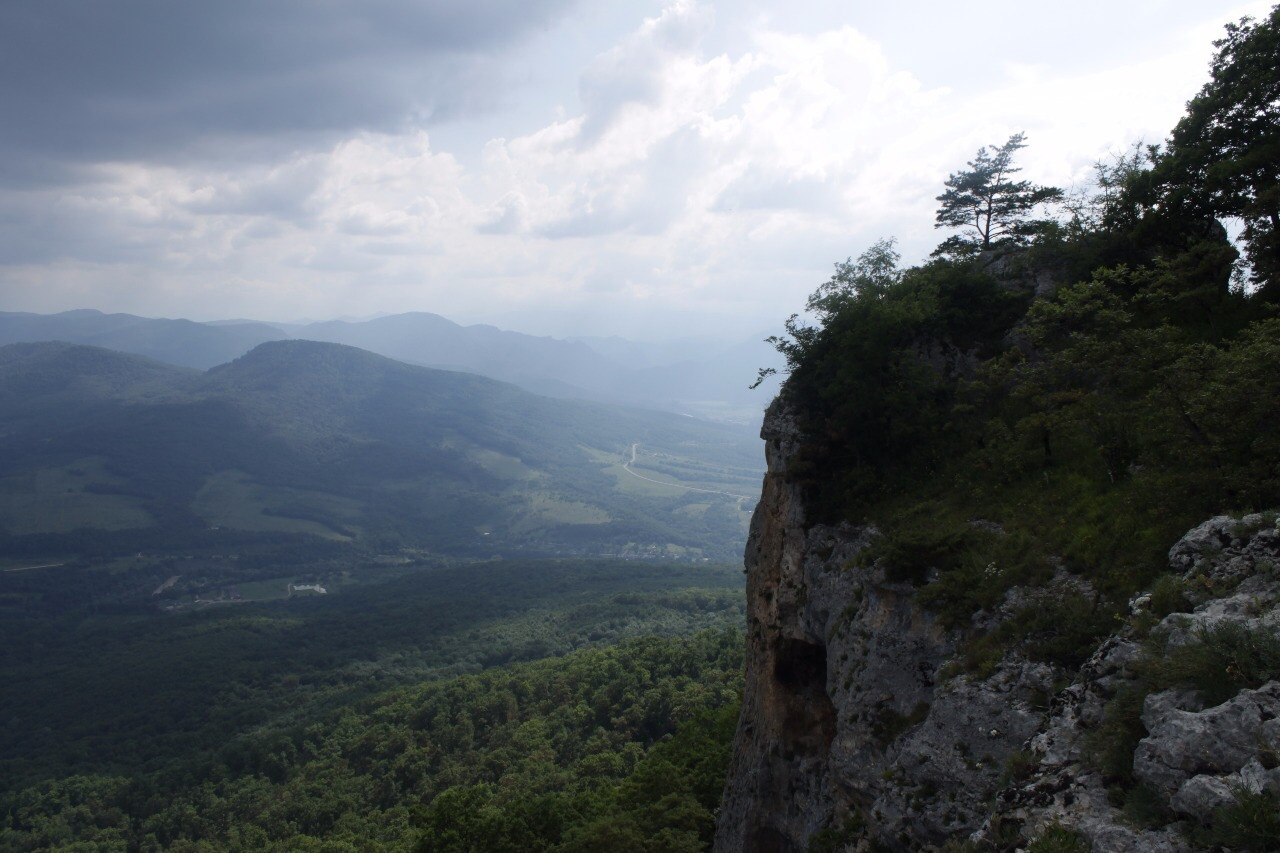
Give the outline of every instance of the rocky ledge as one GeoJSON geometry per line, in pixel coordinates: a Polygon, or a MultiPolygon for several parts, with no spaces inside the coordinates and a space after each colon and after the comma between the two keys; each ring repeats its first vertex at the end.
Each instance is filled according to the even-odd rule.
{"type": "MultiPolygon", "coordinates": [[[[1280,681],[1241,690],[1212,705],[1201,690],[1151,688],[1151,658],[1176,657],[1210,637],[1237,630],[1250,637],[1280,637],[1280,536],[1271,517],[1215,518],[1191,530],[1170,551],[1170,566],[1183,580],[1185,610],[1106,641],[1077,673],[1007,654],[987,677],[954,674],[962,637],[918,603],[912,584],[890,582],[877,562],[857,558],[879,536],[873,528],[809,524],[801,490],[786,474],[802,438],[790,411],[776,401],[763,422],[769,466],[747,547],[748,649],[745,696],[729,778],[719,813],[716,851],[1020,849],[1049,833],[1080,846],[1056,848],[1115,851],[1198,850],[1193,830],[1246,794],[1280,796],[1280,681]],[[1142,816],[1116,800],[1117,780],[1098,769],[1098,750],[1132,747],[1120,763],[1146,799],[1142,816]],[[1101,734],[1115,723],[1121,693],[1135,707],[1134,744],[1099,746],[1101,734]]],[[[1047,589],[1010,591],[1010,599],[1053,593],[1054,586],[1080,583],[1061,571],[1047,589]]],[[[1130,625],[1142,624],[1152,596],[1139,596],[1130,625]]]]}

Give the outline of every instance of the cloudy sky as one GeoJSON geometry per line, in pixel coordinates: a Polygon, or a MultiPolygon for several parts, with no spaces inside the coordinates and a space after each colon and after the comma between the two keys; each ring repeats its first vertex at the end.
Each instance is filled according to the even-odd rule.
{"type": "Polygon", "coordinates": [[[1213,42],[1227,21],[1266,14],[1272,3],[1229,0],[1077,0],[1072,4],[993,0],[984,3],[659,0],[315,0],[4,0],[0,19],[0,310],[50,312],[82,307],[204,320],[240,317],[287,321],[422,310],[539,334],[612,333],[643,339],[695,333],[735,338],[777,328],[839,261],[883,237],[897,237],[906,262],[920,261],[946,234],[932,228],[937,194],[978,149],[1025,130],[1024,178],[1065,187],[1086,185],[1094,162],[1139,140],[1161,141],[1205,80],[1213,42]]]}

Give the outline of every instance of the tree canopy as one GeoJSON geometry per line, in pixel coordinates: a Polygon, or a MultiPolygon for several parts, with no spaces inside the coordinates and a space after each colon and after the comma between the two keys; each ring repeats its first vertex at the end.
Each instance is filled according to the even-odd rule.
{"type": "MultiPolygon", "coordinates": [[[[1145,179],[1134,183],[1135,194],[1148,210],[1166,217],[1235,218],[1244,224],[1242,235],[1254,284],[1266,292],[1280,289],[1280,5],[1261,23],[1248,18],[1226,26],[1227,35],[1214,43],[1218,49],[1210,65],[1210,80],[1188,104],[1187,113],[1174,128],[1164,151],[1156,153],[1154,169],[1145,179]]],[[[1270,299],[1280,298],[1280,293],[1271,293],[1270,299]]]]}
{"type": "Polygon", "coordinates": [[[946,191],[936,199],[940,202],[935,226],[967,229],[965,233],[951,237],[940,246],[935,254],[965,254],[974,250],[985,250],[1004,242],[1024,242],[1041,224],[1031,218],[1032,211],[1040,204],[1062,198],[1060,188],[1040,186],[1027,181],[1015,181],[1011,178],[1021,169],[1013,165],[1014,154],[1025,146],[1024,133],[1015,133],[1002,145],[991,150],[984,146],[968,164],[968,170],[952,173],[945,183],[946,191]]]}
{"type": "Polygon", "coordinates": [[[1164,151],[1138,145],[1099,167],[1097,195],[1079,197],[1070,224],[1033,219],[1036,205],[1062,197],[1060,190],[1015,180],[1014,154],[1025,145],[1022,133],[978,153],[967,169],[949,176],[936,225],[961,229],[924,265],[899,269],[892,241],[881,241],[814,291],[806,306],[817,328],[790,319],[776,343],[791,371],[782,391],[802,431],[801,446],[788,463],[787,476],[806,492],[806,518],[821,524],[872,524],[883,537],[869,554],[892,581],[921,583],[920,601],[952,628],[977,627],[968,665],[976,670],[1013,647],[1033,659],[1076,665],[1114,625],[1114,614],[1165,569],[1168,544],[1194,523],[1226,508],[1262,511],[1280,504],[1280,446],[1272,429],[1280,396],[1280,318],[1275,318],[1275,209],[1279,204],[1280,37],[1280,10],[1267,23],[1230,25],[1215,57],[1213,81],[1192,101],[1164,151]],[[1008,614],[989,635],[974,614],[997,612],[1012,585],[1043,585],[1056,562],[1083,580],[1090,591],[1008,614]],[[1237,252],[1218,217],[1242,218],[1256,290],[1230,286],[1237,252]],[[981,251],[997,245],[1017,248],[994,256],[981,251]]]}

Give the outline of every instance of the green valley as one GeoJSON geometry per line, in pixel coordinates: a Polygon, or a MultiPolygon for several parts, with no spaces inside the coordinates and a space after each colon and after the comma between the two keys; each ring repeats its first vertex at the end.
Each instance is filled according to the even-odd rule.
{"type": "Polygon", "coordinates": [[[0,697],[0,847],[18,850],[66,849],[82,843],[103,850],[422,849],[594,849],[612,833],[697,848],[710,840],[742,679],[743,577],[737,564],[762,466],[756,438],[744,429],[659,412],[544,398],[480,376],[414,367],[342,345],[289,341],[268,344],[205,374],[103,349],[54,342],[0,347],[0,663],[7,685],[0,697]],[[675,766],[687,785],[666,790],[675,766]],[[684,817],[667,827],[673,804],[684,817]]]}
{"type": "Polygon", "coordinates": [[[364,554],[432,553],[485,558],[512,555],[736,559],[760,474],[758,440],[746,429],[652,411],[540,397],[480,376],[414,367],[341,345],[288,340],[264,344],[236,361],[201,374],[110,351],[62,344],[17,344],[0,351],[0,556],[31,563],[54,554],[94,561],[137,552],[241,555],[257,550],[292,549],[300,536],[310,549],[343,546],[364,554]],[[635,445],[664,464],[648,488],[625,472],[635,445]]]}
{"type": "MultiPolygon", "coordinates": [[[[0,846],[16,850],[57,849],[77,841],[103,849],[245,850],[288,849],[375,849],[543,849],[569,842],[586,851],[618,821],[638,838],[666,828],[695,847],[709,838],[734,724],[741,679],[742,575],[737,567],[582,561],[505,561],[374,568],[324,582],[325,594],[308,591],[268,603],[226,602],[164,617],[63,599],[63,612],[0,617],[0,662],[8,681],[0,705],[0,801],[8,818],[0,830],[0,846]],[[671,829],[653,791],[660,781],[662,797],[676,796],[689,822],[671,829]],[[685,787],[666,788],[676,764],[685,787]],[[462,844],[456,838],[478,832],[483,840],[462,844]]],[[[37,596],[48,609],[69,589],[93,585],[89,569],[0,574],[4,597],[37,596]]],[[[277,579],[245,594],[280,594],[288,582],[277,579]]]]}

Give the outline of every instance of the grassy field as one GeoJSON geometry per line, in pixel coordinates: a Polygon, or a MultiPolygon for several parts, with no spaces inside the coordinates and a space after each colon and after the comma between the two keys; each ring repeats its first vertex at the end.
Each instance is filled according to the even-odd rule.
{"type": "Polygon", "coordinates": [[[211,525],[243,530],[309,534],[336,541],[350,541],[353,537],[345,532],[362,515],[358,501],[332,495],[283,487],[266,487],[252,482],[246,474],[236,471],[223,471],[211,476],[197,494],[192,506],[193,511],[211,525]],[[334,519],[330,524],[312,518],[334,519]]]}
{"type": "Polygon", "coordinates": [[[651,497],[675,497],[686,493],[687,489],[681,484],[670,484],[651,482],[631,474],[626,467],[630,458],[629,453],[624,454],[588,448],[583,448],[593,460],[603,466],[604,473],[614,478],[616,482],[616,487],[621,493],[651,497]]]}
{"type": "Polygon", "coordinates": [[[630,465],[630,470],[642,476],[665,482],[677,483],[691,489],[720,492],[737,497],[752,498],[759,493],[759,471],[704,462],[698,458],[640,445],[636,448],[635,462],[630,465]]]}
{"type": "Polygon", "coordinates": [[[62,466],[36,469],[0,479],[0,526],[15,535],[38,533],[64,533],[83,527],[116,530],[152,526],[155,521],[136,497],[85,490],[91,486],[108,487],[120,485],[119,479],[108,474],[101,458],[87,457],[62,466]]]}
{"type": "Polygon", "coordinates": [[[472,447],[465,450],[466,455],[489,473],[504,479],[521,481],[539,478],[540,473],[526,466],[520,459],[488,449],[476,447],[472,447]]]}
{"type": "Polygon", "coordinates": [[[556,524],[590,525],[607,524],[610,520],[609,514],[601,509],[582,502],[564,500],[546,492],[523,493],[523,498],[527,512],[513,523],[512,530],[519,533],[527,533],[556,524]]]}

